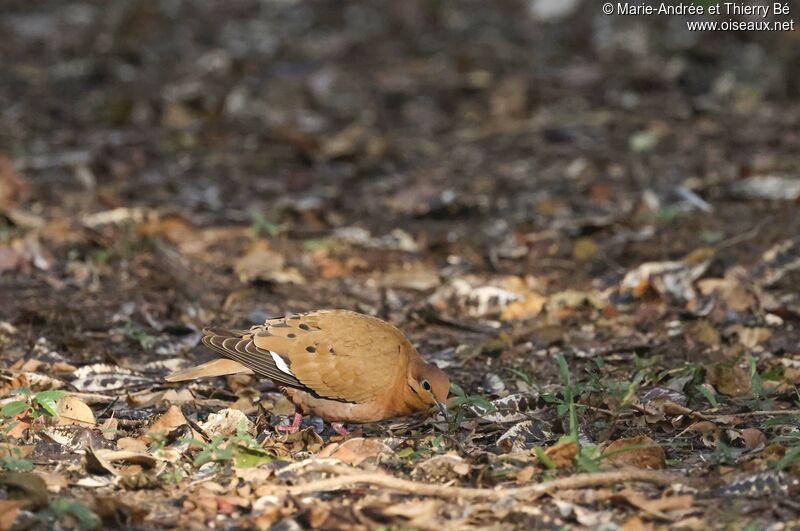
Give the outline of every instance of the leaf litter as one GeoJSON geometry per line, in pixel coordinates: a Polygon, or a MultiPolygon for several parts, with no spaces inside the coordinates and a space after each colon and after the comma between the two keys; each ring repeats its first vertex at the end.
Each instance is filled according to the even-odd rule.
{"type": "MultiPolygon", "coordinates": [[[[348,3],[345,16],[320,5],[245,2],[230,11],[154,4],[18,6],[0,19],[8,31],[9,76],[0,83],[0,96],[16,103],[0,117],[6,137],[0,165],[0,528],[414,528],[771,528],[797,520],[800,467],[800,312],[795,137],[789,132],[799,113],[781,76],[796,47],[778,45],[783,35],[731,41],[702,60],[680,50],[641,57],[630,46],[638,29],[570,4],[539,1],[505,6],[348,3]],[[272,316],[324,307],[348,308],[391,320],[452,377],[449,419],[437,414],[349,428],[346,440],[313,417],[294,435],[277,431],[294,409],[273,383],[243,375],[171,385],[162,379],[169,372],[209,358],[198,332],[210,323],[243,328],[272,316]],[[102,47],[74,36],[98,32],[102,47]],[[764,66],[776,74],[747,78],[764,66]],[[35,84],[37,100],[19,91],[35,84]],[[206,40],[175,38],[196,33],[206,40]]],[[[670,35],[647,20],[648,40],[670,35]]]]}

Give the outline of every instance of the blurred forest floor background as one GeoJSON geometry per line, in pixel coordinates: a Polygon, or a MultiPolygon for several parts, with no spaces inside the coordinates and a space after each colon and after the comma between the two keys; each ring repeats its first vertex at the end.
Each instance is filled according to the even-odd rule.
{"type": "Polygon", "coordinates": [[[687,32],[684,18],[603,16],[599,3],[584,1],[254,1],[205,2],[128,0],[72,2],[4,0],[0,16],[0,318],[0,466],[0,530],[18,526],[93,527],[349,528],[590,527],[763,528],[798,518],[800,338],[800,33],[687,32]],[[321,308],[349,308],[394,322],[457,383],[454,420],[405,420],[361,428],[346,442],[311,418],[297,435],[276,434],[271,428],[292,410],[271,383],[241,376],[177,386],[163,383],[165,373],[211,356],[199,345],[200,329],[210,324],[245,327],[275,315],[321,308]],[[554,477],[623,466],[672,470],[696,481],[687,486],[605,485],[555,492],[546,497],[464,500],[365,487],[350,488],[333,495],[288,495],[281,486],[316,481],[321,456],[379,474],[468,487],[523,486],[554,477]]]}

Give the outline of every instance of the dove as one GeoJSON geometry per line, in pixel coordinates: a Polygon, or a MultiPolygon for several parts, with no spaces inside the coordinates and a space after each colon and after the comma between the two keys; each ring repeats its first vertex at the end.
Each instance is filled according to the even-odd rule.
{"type": "Polygon", "coordinates": [[[303,414],[312,413],[331,423],[337,432],[346,434],[340,423],[367,423],[428,411],[436,407],[447,417],[446,402],[450,386],[448,375],[433,363],[427,363],[401,331],[383,320],[348,310],[318,310],[270,319],[247,330],[208,328],[204,330],[203,343],[224,357],[195,367],[175,372],[167,377],[167,381],[176,382],[205,377],[244,373],[269,378],[279,385],[296,407],[294,422],[283,431],[295,432],[299,429],[303,414]]]}

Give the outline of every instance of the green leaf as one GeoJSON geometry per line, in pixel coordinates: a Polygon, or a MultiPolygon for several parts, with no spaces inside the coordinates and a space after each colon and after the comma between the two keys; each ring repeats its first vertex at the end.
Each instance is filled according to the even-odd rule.
{"type": "Polygon", "coordinates": [[[0,411],[0,415],[8,418],[13,417],[25,411],[30,408],[29,404],[24,401],[15,401],[7,404],[0,411]]]}
{"type": "Polygon", "coordinates": [[[451,383],[450,389],[450,393],[451,393],[461,398],[465,397],[467,395],[464,391],[459,385],[455,383],[451,383]]]}
{"type": "Polygon", "coordinates": [[[576,457],[576,461],[579,467],[583,469],[588,472],[592,473],[602,471],[597,460],[583,453],[581,453],[576,457]]]}
{"type": "Polygon", "coordinates": [[[273,461],[277,458],[266,451],[252,448],[248,448],[237,446],[234,451],[234,460],[237,467],[255,467],[263,463],[268,463],[273,461]]]}
{"type": "Polygon", "coordinates": [[[50,507],[51,511],[57,515],[70,515],[77,520],[78,528],[84,530],[89,530],[97,528],[100,522],[98,516],[90,509],[85,505],[80,502],[61,497],[52,501],[50,507]]]}
{"type": "Polygon", "coordinates": [[[2,457],[0,460],[0,469],[6,470],[10,472],[21,472],[31,470],[33,469],[33,463],[25,459],[20,459],[12,457],[2,457]]]}
{"type": "Polygon", "coordinates": [[[496,409],[492,403],[482,396],[478,395],[472,395],[468,397],[468,401],[484,410],[485,413],[490,413],[495,411],[496,409]]]}
{"type": "Polygon", "coordinates": [[[710,388],[705,385],[699,384],[701,385],[696,385],[696,389],[700,392],[713,408],[718,408],[719,404],[713,392],[710,388]]]}
{"type": "Polygon", "coordinates": [[[57,390],[49,390],[38,393],[35,397],[36,402],[50,415],[54,417],[58,415],[57,408],[57,401],[67,394],[63,391],[57,390]]]}

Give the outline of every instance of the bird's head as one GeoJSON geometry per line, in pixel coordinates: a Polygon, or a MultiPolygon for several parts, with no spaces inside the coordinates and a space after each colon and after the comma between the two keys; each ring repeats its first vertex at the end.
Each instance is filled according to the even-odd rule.
{"type": "Polygon", "coordinates": [[[445,372],[433,363],[425,363],[423,360],[412,364],[409,371],[408,386],[413,393],[423,404],[429,408],[437,406],[447,419],[447,397],[449,393],[450,386],[450,382],[449,378],[445,372]]]}

